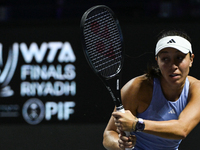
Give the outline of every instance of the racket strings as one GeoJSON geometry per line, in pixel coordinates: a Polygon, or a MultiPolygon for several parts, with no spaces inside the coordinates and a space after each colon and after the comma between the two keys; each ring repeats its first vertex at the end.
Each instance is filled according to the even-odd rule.
{"type": "Polygon", "coordinates": [[[95,62],[98,58],[100,60],[97,62],[101,61],[103,61],[107,59],[107,58],[104,57],[105,55],[109,57],[110,55],[111,57],[114,51],[115,53],[115,57],[116,55],[115,59],[120,58],[119,61],[121,58],[121,51],[118,51],[122,48],[120,47],[114,47],[116,48],[112,51],[106,51],[100,50],[97,52],[92,52],[94,51],[90,52],[92,51],[89,52],[90,58],[93,62],[94,60],[94,65],[96,62],[95,62]],[[100,56],[99,52],[102,53],[100,56]]]}
{"type": "Polygon", "coordinates": [[[90,60],[92,64],[95,68],[101,75],[106,77],[110,77],[119,72],[120,70],[121,63],[122,57],[122,44],[120,38],[119,32],[116,24],[113,18],[106,9],[100,9],[98,13],[96,12],[95,11],[95,15],[89,15],[85,22],[84,30],[85,40],[88,55],[90,60]]]}

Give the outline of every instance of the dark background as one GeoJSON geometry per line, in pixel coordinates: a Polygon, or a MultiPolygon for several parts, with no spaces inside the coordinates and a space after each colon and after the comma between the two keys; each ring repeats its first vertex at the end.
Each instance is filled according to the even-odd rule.
{"type": "MultiPolygon", "coordinates": [[[[154,50],[158,33],[165,29],[183,29],[191,36],[195,58],[190,74],[200,79],[198,65],[200,62],[199,58],[200,52],[198,51],[200,46],[199,40],[200,14],[200,2],[197,0],[177,0],[172,2],[165,0],[161,1],[153,0],[130,0],[122,1],[118,0],[112,1],[100,0],[102,1],[64,0],[0,0],[0,42],[9,45],[15,42],[25,42],[29,43],[35,41],[40,44],[44,41],[69,41],[75,53],[77,60],[75,65],[77,74],[76,80],[77,84],[77,95],[74,97],[57,97],[59,98],[44,97],[43,101],[59,99],[61,101],[65,101],[72,100],[76,102],[75,112],[68,121],[59,121],[55,119],[49,122],[43,121],[37,125],[29,125],[21,118],[13,120],[13,118],[6,119],[5,121],[0,118],[0,149],[5,150],[42,150],[46,149],[53,150],[57,149],[64,150],[103,150],[102,141],[103,132],[114,106],[110,96],[105,88],[89,67],[84,57],[81,46],[80,37],[80,31],[79,27],[82,14],[89,8],[95,5],[102,4],[109,6],[114,11],[118,18],[121,26],[124,38],[126,54],[125,62],[123,70],[123,76],[122,85],[132,78],[145,72],[148,63],[155,63],[154,58],[154,50]]],[[[200,145],[198,141],[200,129],[199,124],[180,145],[180,150],[190,150],[197,149],[200,145]]],[[[19,103],[21,106],[27,98],[22,98],[18,95],[9,99],[0,99],[0,103],[19,103]]],[[[16,69],[16,74],[10,84],[14,88],[19,90],[18,76],[20,67],[16,69]]]]}

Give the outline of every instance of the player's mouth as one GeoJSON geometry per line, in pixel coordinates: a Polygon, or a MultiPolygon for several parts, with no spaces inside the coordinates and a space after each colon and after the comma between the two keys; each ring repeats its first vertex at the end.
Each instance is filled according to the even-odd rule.
{"type": "Polygon", "coordinates": [[[169,76],[173,78],[177,77],[178,76],[180,75],[178,74],[170,74],[169,76]]]}

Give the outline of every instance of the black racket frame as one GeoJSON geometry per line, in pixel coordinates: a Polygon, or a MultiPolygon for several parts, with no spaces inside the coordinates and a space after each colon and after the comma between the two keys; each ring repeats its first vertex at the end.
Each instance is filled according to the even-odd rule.
{"type": "Polygon", "coordinates": [[[124,109],[121,100],[121,84],[122,72],[122,68],[124,61],[124,44],[123,37],[120,25],[118,20],[113,11],[108,7],[104,5],[96,5],[98,6],[94,6],[89,9],[83,14],[80,25],[81,33],[81,40],[84,53],[84,54],[89,65],[94,72],[102,81],[106,87],[110,94],[113,100],[117,110],[119,111],[122,109],[124,109]],[[95,68],[88,55],[88,53],[85,42],[84,31],[84,27],[85,21],[88,15],[89,14],[99,8],[101,9],[105,9],[110,13],[114,20],[118,30],[120,38],[121,44],[121,49],[122,47],[121,54],[122,52],[121,57],[122,55],[121,63],[116,73],[111,76],[107,77],[103,77],[95,68]]]}

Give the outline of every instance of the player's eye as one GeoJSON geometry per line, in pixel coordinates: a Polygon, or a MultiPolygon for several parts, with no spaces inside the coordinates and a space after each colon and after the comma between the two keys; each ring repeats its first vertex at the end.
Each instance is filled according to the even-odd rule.
{"type": "Polygon", "coordinates": [[[165,62],[168,62],[170,60],[169,57],[163,57],[161,60],[165,62]]]}

